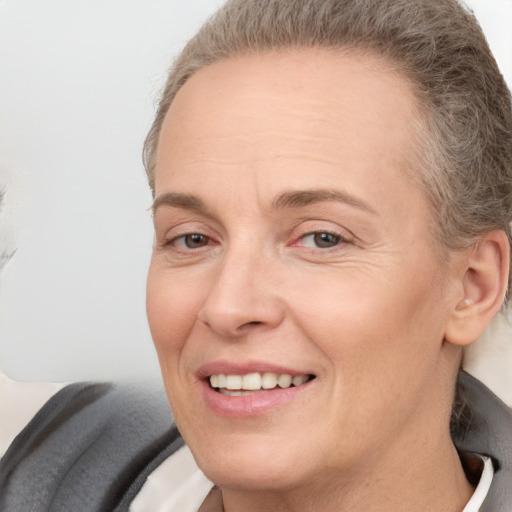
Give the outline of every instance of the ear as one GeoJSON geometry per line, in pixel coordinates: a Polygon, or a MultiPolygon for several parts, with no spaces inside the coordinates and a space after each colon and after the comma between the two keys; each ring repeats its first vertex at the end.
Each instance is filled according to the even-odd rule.
{"type": "Polygon", "coordinates": [[[461,278],[463,297],[458,299],[454,305],[445,332],[445,340],[450,343],[461,346],[470,344],[478,338],[492,319],[502,306],[508,285],[510,253],[510,245],[505,231],[497,230],[485,234],[469,249],[463,254],[461,278]]]}

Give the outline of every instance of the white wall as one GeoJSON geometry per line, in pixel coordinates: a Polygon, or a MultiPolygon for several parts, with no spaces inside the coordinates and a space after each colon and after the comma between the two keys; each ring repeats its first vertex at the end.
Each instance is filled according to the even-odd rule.
{"type": "Polygon", "coordinates": [[[153,238],[149,210],[151,200],[141,162],[141,145],[154,113],[153,104],[171,58],[220,1],[210,0],[3,0],[0,4],[0,180],[7,192],[2,220],[3,239],[18,250],[3,272],[0,290],[0,353],[3,369],[13,377],[26,380],[69,380],[155,374],[158,370],[145,317],[144,298],[145,274],[153,238]]]}
{"type": "MultiPolygon", "coordinates": [[[[11,377],[24,380],[68,380],[158,375],[158,369],[146,323],[144,307],[145,274],[151,247],[150,197],[140,159],[142,141],[152,119],[153,104],[172,56],[221,0],[0,0],[0,182],[8,190],[1,222],[0,244],[18,250],[3,272],[0,290],[0,364],[11,377]]],[[[504,73],[512,84],[512,0],[474,0],[470,2],[481,19],[504,73]]]]}

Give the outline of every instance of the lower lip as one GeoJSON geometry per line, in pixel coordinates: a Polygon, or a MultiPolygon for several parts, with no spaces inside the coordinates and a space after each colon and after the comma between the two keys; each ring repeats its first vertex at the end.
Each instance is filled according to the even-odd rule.
{"type": "Polygon", "coordinates": [[[206,381],[203,385],[203,396],[207,406],[217,415],[227,417],[236,417],[240,418],[245,417],[259,416],[267,413],[274,409],[284,405],[293,401],[315,381],[313,380],[299,386],[284,389],[276,388],[272,390],[257,392],[253,394],[241,396],[231,396],[225,395],[211,388],[206,381]]]}

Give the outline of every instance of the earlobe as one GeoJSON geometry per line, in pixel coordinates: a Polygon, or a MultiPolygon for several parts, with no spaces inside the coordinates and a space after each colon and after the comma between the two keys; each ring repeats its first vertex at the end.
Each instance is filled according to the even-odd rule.
{"type": "Polygon", "coordinates": [[[464,254],[464,266],[462,274],[462,281],[463,299],[456,302],[450,316],[445,333],[445,340],[450,343],[458,345],[469,345],[478,338],[501,307],[507,290],[509,269],[510,251],[510,245],[506,233],[500,230],[496,230],[485,234],[469,249],[464,254]]]}

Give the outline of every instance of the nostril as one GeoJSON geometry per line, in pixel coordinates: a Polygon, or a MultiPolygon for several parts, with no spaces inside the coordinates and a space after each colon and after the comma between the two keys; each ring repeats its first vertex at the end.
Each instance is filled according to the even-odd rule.
{"type": "Polygon", "coordinates": [[[248,328],[256,326],[263,325],[264,323],[265,322],[257,321],[252,321],[244,323],[237,328],[237,331],[240,332],[248,328]]]}

